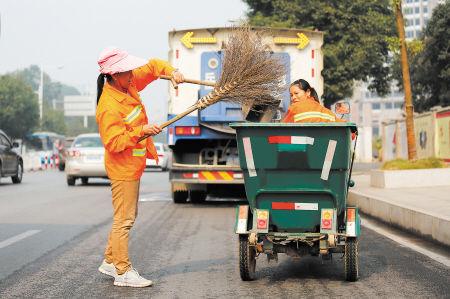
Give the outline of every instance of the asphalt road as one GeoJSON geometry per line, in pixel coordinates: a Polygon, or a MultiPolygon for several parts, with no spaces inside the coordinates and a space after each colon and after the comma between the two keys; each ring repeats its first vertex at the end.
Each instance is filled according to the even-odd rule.
{"type": "Polygon", "coordinates": [[[11,185],[7,179],[2,179],[0,186],[0,298],[132,297],[158,297],[162,298],[273,297],[293,298],[304,297],[416,297],[450,298],[450,268],[364,227],[360,241],[360,280],[354,283],[344,282],[343,277],[343,261],[340,255],[335,255],[332,261],[323,261],[318,258],[308,257],[297,260],[281,255],[278,263],[272,262],[268,264],[264,256],[259,257],[257,263],[257,281],[241,282],[239,275],[237,253],[237,238],[233,231],[236,201],[221,199],[199,205],[175,205],[170,201],[168,173],[148,172],[144,174],[141,186],[141,199],[138,218],[132,231],[130,247],[132,264],[144,276],[154,280],[154,287],[139,289],[113,287],[111,278],[97,272],[111,224],[111,208],[108,181],[96,180],[94,184],[85,186],[66,187],[64,173],[49,171],[34,173],[26,173],[22,185],[11,185]]]}

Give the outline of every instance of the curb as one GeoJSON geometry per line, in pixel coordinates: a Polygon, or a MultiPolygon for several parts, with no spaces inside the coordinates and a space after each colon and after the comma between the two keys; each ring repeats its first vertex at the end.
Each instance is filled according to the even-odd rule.
{"type": "Polygon", "coordinates": [[[348,202],[351,205],[357,206],[362,212],[390,225],[392,225],[408,231],[417,235],[433,240],[446,246],[450,246],[450,220],[424,211],[416,210],[402,206],[393,204],[381,198],[366,195],[356,191],[349,191],[348,202]]]}

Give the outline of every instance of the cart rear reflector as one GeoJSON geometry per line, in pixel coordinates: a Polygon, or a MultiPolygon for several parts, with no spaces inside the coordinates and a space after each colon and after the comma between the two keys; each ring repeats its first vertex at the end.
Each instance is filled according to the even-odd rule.
{"type": "Polygon", "coordinates": [[[238,207],[238,214],[236,228],[236,233],[240,234],[244,234],[247,233],[248,212],[249,205],[243,205],[238,207]]]}
{"type": "Polygon", "coordinates": [[[256,210],[256,219],[257,229],[260,230],[268,230],[269,212],[266,210],[256,210]]]}
{"type": "Polygon", "coordinates": [[[272,202],[272,210],[318,210],[318,203],[304,203],[284,202],[272,202]]]}
{"type": "Polygon", "coordinates": [[[354,208],[347,208],[347,216],[346,231],[346,235],[349,236],[353,237],[357,236],[357,232],[356,225],[357,227],[356,218],[356,209],[354,208]]]}
{"type": "Polygon", "coordinates": [[[336,210],[334,209],[321,209],[321,213],[320,230],[321,233],[335,233],[336,231],[336,210]]]}

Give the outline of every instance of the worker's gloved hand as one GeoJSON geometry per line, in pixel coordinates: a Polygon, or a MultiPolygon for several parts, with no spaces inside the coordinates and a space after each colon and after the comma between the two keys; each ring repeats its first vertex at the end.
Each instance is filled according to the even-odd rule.
{"type": "Polygon", "coordinates": [[[184,81],[184,75],[180,72],[178,70],[174,70],[176,71],[173,71],[172,76],[176,83],[183,83],[184,81]]]}
{"type": "Polygon", "coordinates": [[[148,124],[143,126],[143,131],[145,135],[149,135],[153,136],[158,134],[163,130],[157,125],[152,125],[148,124]]]}

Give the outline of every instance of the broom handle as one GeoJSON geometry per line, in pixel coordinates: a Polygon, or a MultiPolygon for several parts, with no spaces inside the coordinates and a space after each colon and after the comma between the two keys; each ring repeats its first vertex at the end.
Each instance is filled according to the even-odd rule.
{"type": "MultiPolygon", "coordinates": [[[[184,82],[184,83],[188,83],[202,85],[214,87],[216,82],[198,80],[192,79],[186,79],[185,77],[184,82]]],[[[179,87],[173,78],[174,77],[163,75],[160,76],[161,79],[170,80],[172,83],[175,89],[179,87]]]]}
{"type": "MultiPolygon", "coordinates": [[[[194,111],[200,108],[196,105],[194,105],[190,107],[185,111],[177,115],[173,118],[167,121],[160,125],[160,128],[163,129],[173,123],[184,117],[194,111]]],[[[141,137],[140,137],[138,141],[138,143],[147,138],[151,136],[152,135],[145,135],[141,137]]]]}

